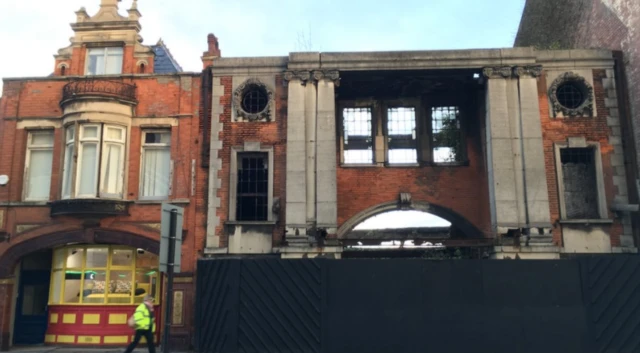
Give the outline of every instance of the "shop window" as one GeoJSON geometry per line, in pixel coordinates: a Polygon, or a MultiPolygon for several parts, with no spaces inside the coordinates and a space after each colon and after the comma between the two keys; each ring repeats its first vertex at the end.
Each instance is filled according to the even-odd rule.
{"type": "Polygon", "coordinates": [[[157,300],[159,296],[158,267],[158,256],[141,250],[117,246],[77,246],[63,248],[55,250],[52,269],[52,278],[50,290],[50,304],[105,304],[109,305],[141,303],[145,295],[151,295],[157,300]]]}
{"type": "Polygon", "coordinates": [[[373,146],[372,123],[372,109],[369,107],[363,107],[361,108],[345,108],[342,112],[343,119],[344,147],[344,164],[373,164],[373,146]]]}
{"type": "Polygon", "coordinates": [[[88,58],[87,62],[86,75],[109,75],[120,74],[122,73],[123,59],[123,48],[115,47],[111,47],[107,48],[92,48],[88,50],[88,58]]]}
{"type": "Polygon", "coordinates": [[[168,130],[152,130],[148,131],[143,131],[142,158],[141,184],[140,199],[165,199],[170,195],[172,175],[171,160],[171,132],[168,130]]]}
{"type": "Polygon", "coordinates": [[[126,128],[118,126],[103,124],[80,124],[76,126],[70,126],[66,131],[66,144],[64,162],[62,198],[122,198],[123,194],[125,154],[126,128]],[[78,156],[74,161],[74,155],[78,156]]]}
{"type": "Polygon", "coordinates": [[[432,128],[432,140],[433,162],[439,163],[461,162],[463,157],[462,150],[462,137],[459,117],[460,113],[458,107],[433,107],[431,116],[432,128]]]}
{"type": "Polygon", "coordinates": [[[416,111],[414,107],[396,107],[387,109],[388,154],[388,158],[389,164],[413,164],[418,163],[416,139],[416,111]]]}
{"type": "Polygon", "coordinates": [[[25,168],[25,194],[24,199],[27,201],[49,201],[52,165],[53,143],[53,131],[48,131],[33,131],[28,133],[28,138],[25,168]]]}

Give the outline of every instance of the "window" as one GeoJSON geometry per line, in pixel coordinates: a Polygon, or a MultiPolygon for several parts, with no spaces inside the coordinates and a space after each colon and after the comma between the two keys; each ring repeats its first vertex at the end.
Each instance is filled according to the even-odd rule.
{"type": "Polygon", "coordinates": [[[143,131],[141,186],[140,197],[143,199],[164,199],[168,197],[170,193],[171,173],[171,159],[170,146],[171,134],[169,130],[160,130],[156,131],[143,131]]]}
{"type": "Polygon", "coordinates": [[[238,168],[237,172],[236,211],[236,221],[268,221],[269,199],[269,164],[268,153],[257,152],[259,153],[238,153],[237,160],[237,164],[238,168]]]}
{"type": "Polygon", "coordinates": [[[125,154],[126,128],[120,126],[101,124],[81,124],[67,128],[66,133],[66,143],[62,193],[64,198],[93,198],[97,197],[110,198],[122,198],[123,194],[125,154]],[[78,154],[74,164],[74,154],[78,154]]]}
{"type": "Polygon", "coordinates": [[[601,184],[601,178],[598,171],[600,162],[598,149],[592,146],[586,147],[564,147],[559,149],[560,168],[558,171],[559,177],[563,218],[569,220],[574,219],[598,219],[606,217],[606,208],[603,213],[604,193],[601,184]]]}
{"type": "Polygon", "coordinates": [[[34,131],[28,133],[27,153],[25,167],[25,200],[30,201],[38,201],[49,200],[52,165],[53,141],[53,131],[34,131]]]}
{"type": "Polygon", "coordinates": [[[390,164],[414,164],[418,162],[416,143],[416,119],[415,108],[411,107],[399,107],[395,108],[389,108],[387,111],[388,149],[388,160],[390,164]]]}
{"type": "Polygon", "coordinates": [[[241,106],[244,111],[252,114],[256,114],[261,112],[267,107],[268,101],[268,97],[266,92],[264,88],[259,86],[253,86],[248,89],[242,96],[242,102],[241,106]]]}
{"type": "Polygon", "coordinates": [[[343,109],[344,153],[344,164],[373,164],[372,110],[370,107],[364,107],[362,108],[347,108],[343,109]]]}
{"type": "Polygon", "coordinates": [[[462,150],[462,138],[459,115],[459,107],[433,107],[431,116],[432,130],[432,140],[433,162],[438,163],[461,162],[463,157],[462,150]]]}
{"type": "Polygon", "coordinates": [[[118,47],[111,47],[109,48],[93,48],[88,50],[88,56],[86,74],[89,75],[110,75],[122,73],[123,55],[123,49],[118,47]]]}
{"type": "Polygon", "coordinates": [[[158,256],[142,250],[119,246],[70,246],[54,250],[52,276],[49,299],[49,304],[90,304],[111,305],[141,303],[145,295],[149,294],[158,300],[158,256]]]}

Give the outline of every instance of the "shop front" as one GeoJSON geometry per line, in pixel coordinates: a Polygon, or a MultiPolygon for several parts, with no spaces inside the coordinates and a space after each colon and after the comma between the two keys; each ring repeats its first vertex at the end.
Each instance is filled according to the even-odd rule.
{"type": "MultiPolygon", "coordinates": [[[[142,249],[112,245],[70,245],[54,249],[52,258],[45,344],[51,345],[106,346],[112,345],[121,346],[128,344],[133,338],[133,330],[126,325],[128,319],[146,295],[154,296],[156,303],[155,310],[157,319],[160,315],[161,276],[158,271],[158,256],[142,249]]],[[[160,325],[159,320],[156,319],[157,326],[156,339],[157,341],[160,325]]]]}

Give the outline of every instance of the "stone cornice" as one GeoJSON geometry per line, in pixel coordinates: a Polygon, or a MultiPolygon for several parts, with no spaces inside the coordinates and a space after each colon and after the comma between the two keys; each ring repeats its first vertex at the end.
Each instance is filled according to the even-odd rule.
{"type": "Polygon", "coordinates": [[[543,69],[541,65],[528,65],[526,66],[499,66],[487,67],[483,68],[483,73],[484,77],[490,79],[499,78],[526,77],[531,77],[535,78],[539,77],[542,73],[543,69]]]}

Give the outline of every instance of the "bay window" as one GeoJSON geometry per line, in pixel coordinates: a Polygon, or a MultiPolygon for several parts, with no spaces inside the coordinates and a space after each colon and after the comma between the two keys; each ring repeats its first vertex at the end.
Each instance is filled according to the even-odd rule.
{"type": "Polygon", "coordinates": [[[126,128],[120,126],[95,123],[72,125],[66,131],[66,144],[64,162],[62,193],[62,198],[123,198],[125,155],[126,128]]]}
{"type": "Polygon", "coordinates": [[[171,141],[171,135],[170,130],[151,130],[147,131],[143,131],[142,156],[140,191],[140,199],[165,199],[170,195],[171,171],[171,155],[170,151],[171,141]]]}
{"type": "Polygon", "coordinates": [[[25,189],[24,198],[28,201],[44,201],[49,200],[52,165],[53,143],[53,130],[46,131],[37,131],[29,132],[28,136],[27,151],[25,167],[25,189]]]}

